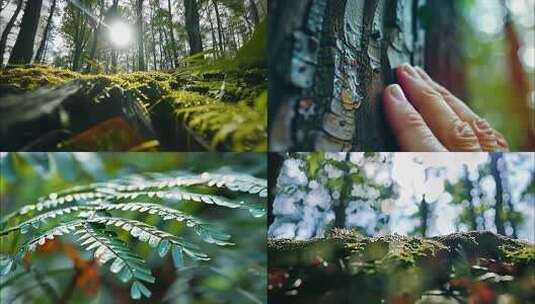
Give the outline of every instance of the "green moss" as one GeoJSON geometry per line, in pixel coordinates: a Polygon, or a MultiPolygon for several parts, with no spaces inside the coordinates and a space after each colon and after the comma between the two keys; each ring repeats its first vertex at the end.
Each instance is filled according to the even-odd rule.
{"type": "Polygon", "coordinates": [[[534,245],[530,245],[528,246],[522,247],[514,249],[503,247],[504,252],[505,256],[513,262],[516,263],[522,263],[526,264],[531,263],[531,264],[535,263],[535,247],[534,245]]]}
{"type": "Polygon", "coordinates": [[[35,90],[40,87],[51,86],[58,85],[74,79],[82,78],[81,74],[67,70],[58,68],[53,68],[48,66],[36,65],[21,66],[11,65],[0,72],[0,85],[9,86],[16,86],[25,91],[35,90]]]}
{"type": "MultiPolygon", "coordinates": [[[[136,99],[140,100],[147,110],[160,102],[169,102],[177,115],[191,131],[209,145],[211,149],[218,149],[240,151],[267,151],[267,95],[265,91],[266,72],[262,69],[230,70],[213,66],[207,70],[201,67],[180,69],[173,74],[159,71],[124,73],[111,75],[95,74],[83,74],[47,66],[11,66],[0,73],[0,86],[11,92],[26,92],[42,87],[60,85],[76,79],[81,85],[80,94],[96,103],[113,101],[125,95],[112,96],[112,90],[118,87],[136,99]]],[[[105,144],[95,142],[95,147],[104,145],[109,150],[117,150],[113,148],[123,147],[120,140],[116,145],[107,141],[105,144]]],[[[72,148],[74,144],[70,141],[61,146],[72,148]]],[[[89,141],[80,146],[85,149],[92,145],[89,141]]]]}

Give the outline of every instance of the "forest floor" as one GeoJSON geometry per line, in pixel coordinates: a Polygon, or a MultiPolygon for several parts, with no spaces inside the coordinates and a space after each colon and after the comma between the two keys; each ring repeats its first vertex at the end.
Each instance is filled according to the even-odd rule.
{"type": "Polygon", "coordinates": [[[265,69],[253,67],[245,69],[230,69],[219,64],[208,65],[194,64],[171,72],[164,71],[124,73],[110,75],[98,74],[84,74],[47,66],[8,66],[0,75],[0,129],[7,146],[11,149],[35,150],[43,148],[65,150],[224,150],[246,151],[266,149],[267,99],[265,84],[267,75],[265,69]]]}
{"type": "Polygon", "coordinates": [[[365,237],[348,230],[334,230],[327,238],[302,241],[285,239],[268,241],[269,267],[269,298],[271,303],[356,303],[360,303],[535,303],[535,245],[484,231],[478,232],[457,233],[430,238],[407,237],[394,234],[375,237],[365,237]]]}

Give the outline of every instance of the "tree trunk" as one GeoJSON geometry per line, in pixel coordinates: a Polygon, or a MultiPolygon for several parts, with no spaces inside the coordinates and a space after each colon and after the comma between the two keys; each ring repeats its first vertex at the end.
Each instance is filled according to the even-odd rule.
{"type": "Polygon", "coordinates": [[[259,23],[259,15],[258,8],[254,0],[249,0],[249,7],[251,12],[251,16],[255,26],[257,26],[259,23]]]}
{"type": "Polygon", "coordinates": [[[98,44],[100,37],[102,29],[102,21],[105,16],[104,17],[105,9],[105,2],[102,0],[99,1],[100,9],[100,14],[98,22],[94,31],[93,39],[90,51],[88,63],[86,67],[86,72],[91,72],[93,69],[93,61],[95,60],[98,47],[98,44]]]}
{"type": "Polygon", "coordinates": [[[464,164],[464,174],[463,178],[464,184],[464,190],[468,197],[467,201],[468,203],[468,209],[470,225],[470,230],[474,231],[478,230],[476,217],[476,213],[474,203],[474,201],[471,193],[474,188],[473,182],[469,179],[469,175],[468,166],[464,164]]]}
{"type": "Polygon", "coordinates": [[[45,56],[45,48],[52,25],[53,16],[56,8],[57,0],[52,0],[52,3],[50,9],[49,15],[47,19],[47,21],[40,44],[35,57],[35,62],[40,63],[44,60],[45,56]]]}
{"type": "Polygon", "coordinates": [[[1,37],[0,38],[0,68],[2,68],[4,61],[4,55],[7,42],[7,39],[20,13],[24,1],[22,0],[18,0],[17,5],[14,12],[12,16],[6,25],[1,37]]]}
{"type": "Polygon", "coordinates": [[[495,208],[495,221],[496,229],[498,234],[505,235],[504,215],[503,210],[503,200],[504,194],[503,187],[503,183],[501,175],[501,162],[503,162],[503,153],[499,152],[490,154],[491,160],[490,168],[491,170],[491,174],[495,181],[496,186],[495,203],[494,210],[495,208]]]}
{"type": "Polygon", "coordinates": [[[137,16],[138,48],[138,70],[143,71],[147,70],[146,69],[145,62],[144,47],[144,43],[143,18],[143,12],[142,14],[144,0],[137,0],[137,16]]]}
{"type": "Polygon", "coordinates": [[[157,64],[156,45],[156,40],[154,26],[154,8],[151,2],[151,16],[150,27],[152,43],[151,48],[152,53],[153,57],[153,61],[154,67],[153,65],[154,70],[157,70],[158,69],[157,64]]]}
{"type": "Polygon", "coordinates": [[[18,36],[11,53],[9,61],[10,64],[28,64],[32,62],[35,38],[39,21],[42,4],[42,0],[33,0],[27,2],[22,19],[18,36]]]}
{"type": "Polygon", "coordinates": [[[215,29],[212,20],[211,16],[211,12],[212,11],[208,10],[208,18],[210,26],[211,32],[212,43],[211,44],[212,49],[215,53],[216,55],[218,52],[218,44],[215,32],[215,29]]]}
{"type": "Polygon", "coordinates": [[[178,56],[176,46],[176,41],[174,35],[174,27],[172,19],[172,9],[171,0],[168,0],[168,24],[170,36],[171,48],[172,48],[171,53],[173,57],[174,66],[177,67],[178,65],[178,56]]]}
{"type": "Polygon", "coordinates": [[[184,0],[185,14],[185,23],[190,49],[190,55],[194,55],[203,51],[202,41],[200,29],[199,16],[197,0],[184,0]]]}
{"type": "Polygon", "coordinates": [[[382,151],[397,150],[397,145],[384,119],[381,99],[384,87],[395,81],[393,69],[403,63],[423,65],[424,32],[416,12],[424,5],[425,0],[344,0],[336,1],[316,0],[296,1],[274,0],[269,2],[270,8],[269,28],[270,84],[269,109],[270,131],[270,146],[271,150],[326,151],[382,151]]]}
{"type": "Polygon", "coordinates": [[[217,0],[212,0],[212,2],[215,12],[217,24],[218,35],[220,51],[221,51],[221,54],[224,54],[225,49],[224,44],[223,32],[221,18],[219,9],[218,5],[217,0]]]}

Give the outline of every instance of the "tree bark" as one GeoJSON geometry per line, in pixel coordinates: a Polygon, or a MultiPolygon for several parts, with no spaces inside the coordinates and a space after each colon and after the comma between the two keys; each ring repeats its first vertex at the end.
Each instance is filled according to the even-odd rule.
{"type": "Polygon", "coordinates": [[[144,44],[143,15],[143,5],[144,1],[142,0],[137,0],[137,29],[138,35],[137,40],[138,38],[138,65],[137,70],[144,71],[146,70],[145,61],[144,48],[144,44]]]}
{"type": "Polygon", "coordinates": [[[35,62],[40,63],[44,60],[45,56],[45,47],[48,40],[49,35],[52,25],[53,16],[56,8],[57,0],[52,0],[52,4],[51,5],[49,14],[45,28],[43,32],[43,36],[41,40],[40,44],[35,57],[35,62]]]}
{"type": "Polygon", "coordinates": [[[91,72],[93,69],[93,61],[95,60],[98,47],[98,44],[102,30],[102,21],[105,16],[105,2],[102,0],[99,1],[100,9],[100,14],[99,19],[94,31],[93,39],[90,51],[88,64],[87,64],[86,68],[86,72],[91,72]]]}
{"type": "Polygon", "coordinates": [[[465,193],[467,193],[468,199],[467,198],[468,205],[468,209],[470,225],[470,230],[475,231],[473,230],[477,230],[477,224],[476,217],[477,217],[474,204],[474,201],[471,193],[474,188],[473,182],[469,179],[468,165],[464,165],[463,170],[464,170],[464,174],[463,178],[464,186],[465,193]]]}
{"type": "Polygon", "coordinates": [[[270,150],[312,151],[316,150],[329,151],[390,151],[398,148],[390,129],[385,123],[381,101],[383,89],[395,81],[393,69],[403,63],[423,65],[424,30],[416,13],[424,4],[425,0],[350,0],[332,1],[318,0],[296,1],[273,0],[269,2],[270,8],[269,28],[270,92],[269,100],[270,150]]]}
{"type": "Polygon", "coordinates": [[[212,2],[215,12],[217,24],[218,36],[220,50],[221,54],[224,54],[225,49],[224,42],[223,34],[222,23],[219,8],[217,1],[218,0],[212,0],[212,2]]]}
{"type": "Polygon", "coordinates": [[[12,16],[6,25],[6,26],[0,38],[0,68],[2,68],[4,61],[4,55],[7,42],[7,39],[19,15],[21,10],[22,10],[23,0],[18,0],[17,5],[14,12],[12,16]]]}
{"type": "Polygon", "coordinates": [[[190,55],[193,55],[202,52],[203,50],[202,40],[200,31],[199,14],[198,9],[197,0],[184,0],[185,14],[185,23],[190,49],[190,55]]]}
{"type": "Polygon", "coordinates": [[[495,203],[494,210],[495,208],[495,222],[497,233],[502,235],[506,235],[504,222],[503,203],[504,194],[503,187],[503,183],[501,175],[502,173],[500,169],[500,163],[503,162],[503,153],[499,152],[490,154],[491,160],[490,168],[491,170],[491,174],[495,181],[496,186],[495,203]]]}
{"type": "Polygon", "coordinates": [[[171,53],[173,57],[174,66],[177,67],[178,65],[178,61],[177,46],[176,41],[174,35],[174,27],[172,19],[172,9],[171,0],[168,0],[168,24],[170,36],[171,49],[172,47],[171,53]]]}
{"type": "Polygon", "coordinates": [[[259,23],[259,15],[258,8],[254,0],[249,0],[249,7],[251,12],[251,16],[254,24],[256,27],[259,23]]]}
{"type": "Polygon", "coordinates": [[[33,0],[27,2],[22,19],[18,36],[11,53],[9,61],[10,64],[28,64],[32,62],[35,38],[40,17],[42,4],[42,0],[33,0]]]}

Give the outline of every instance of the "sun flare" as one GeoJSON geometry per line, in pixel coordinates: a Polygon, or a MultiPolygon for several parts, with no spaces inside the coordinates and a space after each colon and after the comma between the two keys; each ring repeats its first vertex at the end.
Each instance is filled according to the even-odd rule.
{"type": "Polygon", "coordinates": [[[120,47],[125,47],[131,42],[132,38],[132,32],[131,27],[127,24],[121,21],[116,21],[110,25],[109,30],[109,39],[115,46],[120,47]]]}

